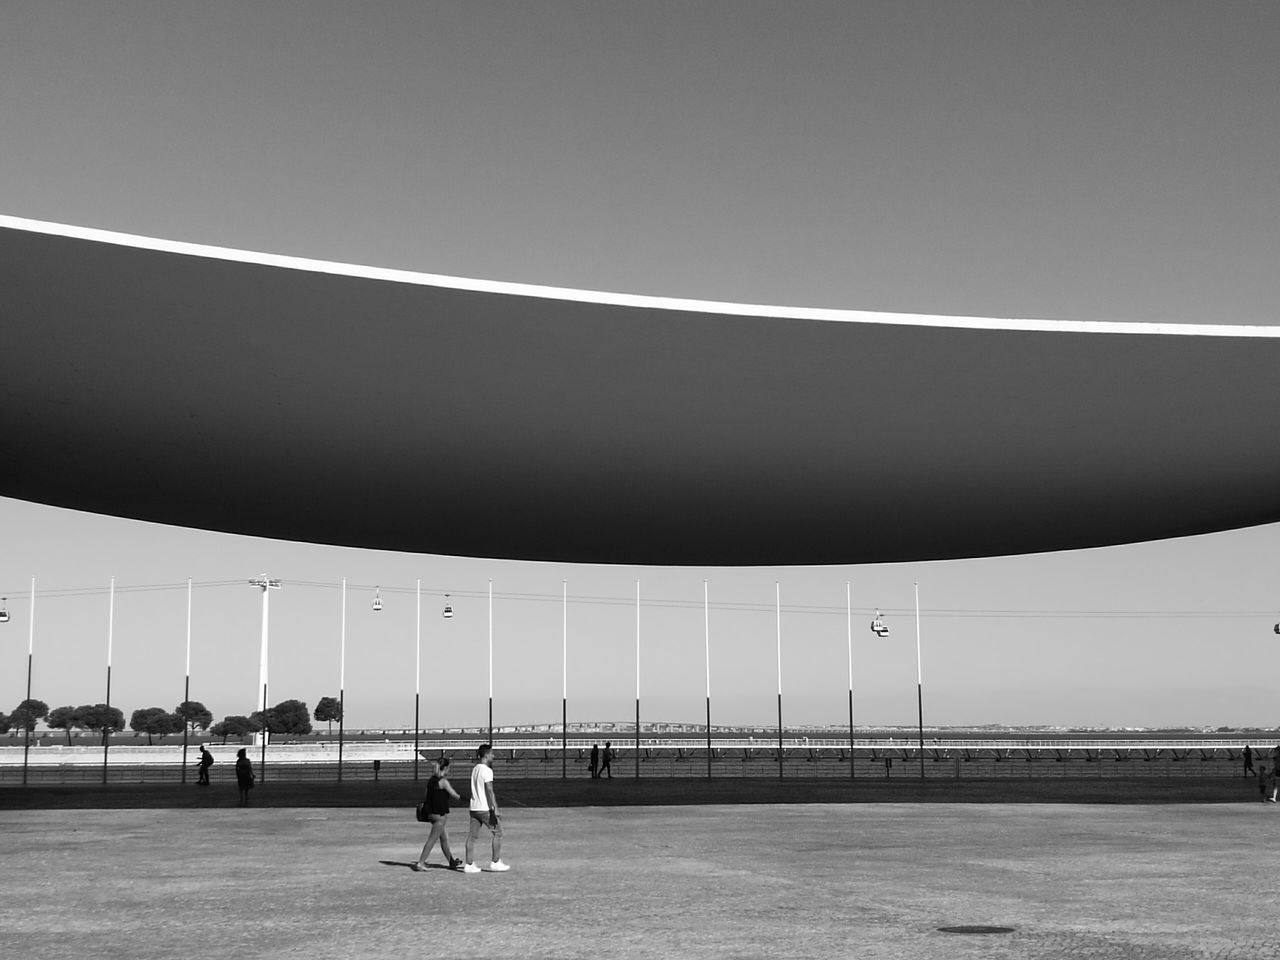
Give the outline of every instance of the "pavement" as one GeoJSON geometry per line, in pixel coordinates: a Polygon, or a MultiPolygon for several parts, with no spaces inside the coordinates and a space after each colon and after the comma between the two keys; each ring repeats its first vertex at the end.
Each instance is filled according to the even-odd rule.
{"type": "MultiPolygon", "coordinates": [[[[1280,960],[1280,874],[1270,866],[1280,806],[1251,800],[1229,803],[945,803],[941,802],[787,803],[554,807],[521,805],[513,784],[505,800],[503,857],[511,872],[467,875],[442,869],[410,870],[427,832],[407,806],[224,806],[135,809],[0,809],[0,955],[120,958],[417,958],[831,958],[930,960],[934,958],[1206,960],[1280,960]],[[992,927],[1004,932],[943,933],[943,929],[992,927]]],[[[454,813],[450,825],[455,855],[464,848],[466,813],[454,813]]],[[[477,850],[476,862],[488,864],[487,835],[477,850]]]]}

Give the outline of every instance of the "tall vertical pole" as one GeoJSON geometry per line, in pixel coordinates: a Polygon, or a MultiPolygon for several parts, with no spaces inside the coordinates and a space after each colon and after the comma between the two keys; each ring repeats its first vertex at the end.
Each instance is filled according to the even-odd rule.
{"type": "Polygon", "coordinates": [[[416,616],[415,639],[415,678],[414,739],[414,781],[419,780],[420,706],[420,645],[421,623],[421,579],[418,577],[416,584],[416,616]]]}
{"type": "Polygon", "coordinates": [[[781,624],[780,613],[780,583],[775,581],[775,603],[777,635],[777,679],[778,743],[778,770],[779,778],[783,778],[783,729],[782,696],[781,624]]]}
{"type": "Polygon", "coordinates": [[[851,779],[855,776],[854,753],[854,709],[853,676],[852,628],[851,611],[851,588],[850,583],[846,581],[846,615],[848,658],[848,703],[849,723],[850,773],[851,779]]]}
{"type": "Polygon", "coordinates": [[[249,585],[261,588],[263,595],[262,622],[260,657],[260,707],[262,720],[260,769],[258,778],[264,783],[266,779],[266,749],[270,734],[268,716],[268,677],[269,601],[270,589],[281,589],[281,581],[267,577],[265,573],[261,578],[249,581],[249,585]]]}
{"type": "MultiPolygon", "coordinates": [[[[114,608],[114,576],[110,581],[110,589],[107,655],[106,672],[106,707],[110,707],[111,673],[113,642],[114,608]]],[[[110,731],[109,727],[104,726],[103,733],[103,761],[102,782],[106,785],[108,774],[108,755],[110,731]]]]}
{"type": "Polygon", "coordinates": [[[268,670],[269,656],[268,652],[270,579],[264,575],[262,588],[263,600],[260,657],[261,703],[260,707],[263,725],[261,736],[259,779],[265,782],[265,759],[267,743],[270,735],[268,719],[268,670]]]}
{"type": "Polygon", "coordinates": [[[562,580],[562,779],[567,779],[567,580],[562,580]]]}
{"type": "Polygon", "coordinates": [[[345,718],[345,647],[346,625],[346,594],[347,580],[343,577],[341,584],[340,659],[339,720],[339,751],[338,758],[337,779],[340,783],[343,778],[344,724],[345,718]]]}
{"type": "Polygon", "coordinates": [[[915,610],[917,653],[917,664],[918,722],[918,742],[920,773],[921,779],[925,777],[924,762],[923,739],[922,675],[919,600],[918,580],[915,585],[915,610]]]}
{"type": "Polygon", "coordinates": [[[712,740],[711,707],[710,665],[709,650],[709,590],[708,581],[704,578],[704,647],[706,690],[706,733],[707,755],[707,776],[709,780],[712,775],[712,740]]]}
{"type": "MultiPolygon", "coordinates": [[[[188,596],[186,626],[186,649],[184,695],[183,701],[184,713],[190,700],[190,656],[191,634],[192,584],[192,580],[188,577],[188,596]]],[[[188,717],[183,716],[183,756],[181,774],[181,782],[185,785],[187,774],[187,762],[190,721],[188,717]]]]}
{"type": "Polygon", "coordinates": [[[491,577],[488,584],[488,617],[489,623],[488,634],[488,741],[492,746],[493,740],[493,582],[491,577]]]}
{"type": "MultiPolygon", "coordinates": [[[[35,577],[32,577],[30,595],[28,663],[26,693],[26,700],[31,701],[34,625],[35,595],[35,577]]],[[[23,773],[22,784],[26,785],[28,781],[28,761],[30,741],[31,726],[29,717],[24,717],[24,740],[23,773]]]]}
{"type": "Polygon", "coordinates": [[[636,585],[636,709],[635,732],[635,775],[638,779],[640,775],[640,744],[641,728],[640,705],[640,582],[637,578],[636,585]]]}

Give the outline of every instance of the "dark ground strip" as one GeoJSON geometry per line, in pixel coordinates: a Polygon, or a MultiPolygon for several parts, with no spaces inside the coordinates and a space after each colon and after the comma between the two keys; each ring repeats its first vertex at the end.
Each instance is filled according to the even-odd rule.
{"type": "MultiPolygon", "coordinates": [[[[1252,779],[1197,778],[1004,780],[860,780],[748,778],[716,779],[639,779],[618,777],[613,780],[497,779],[499,804],[509,807],[557,807],[787,803],[1057,803],[1080,804],[1258,803],[1260,795],[1252,779]]],[[[235,784],[215,783],[211,786],[168,784],[102,784],[0,786],[0,809],[109,809],[222,808],[239,803],[235,784]]],[[[425,779],[416,784],[412,781],[300,783],[283,781],[259,783],[252,792],[252,806],[267,807],[405,807],[409,815],[425,789],[425,779]]]]}

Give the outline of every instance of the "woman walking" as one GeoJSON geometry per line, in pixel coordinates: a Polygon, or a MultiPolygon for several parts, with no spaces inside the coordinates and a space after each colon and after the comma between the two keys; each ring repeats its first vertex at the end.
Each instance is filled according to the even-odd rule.
{"type": "Polygon", "coordinates": [[[450,869],[457,869],[463,862],[452,855],[446,829],[447,818],[450,810],[450,798],[461,800],[460,796],[446,779],[451,760],[445,756],[435,763],[433,774],[427,785],[424,803],[431,829],[418,860],[411,866],[414,871],[426,870],[428,857],[438,840],[450,869]]]}

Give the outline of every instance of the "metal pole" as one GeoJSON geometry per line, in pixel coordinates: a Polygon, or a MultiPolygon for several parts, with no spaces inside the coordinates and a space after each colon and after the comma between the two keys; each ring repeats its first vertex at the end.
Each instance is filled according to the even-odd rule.
{"type": "Polygon", "coordinates": [[[415,734],[414,743],[414,781],[419,780],[420,706],[420,644],[421,622],[421,579],[419,578],[416,584],[416,617],[415,640],[415,687],[414,730],[415,734]]]}
{"type": "Polygon", "coordinates": [[[567,580],[562,580],[562,779],[567,779],[567,580]]]}
{"type": "MultiPolygon", "coordinates": [[[[110,708],[111,669],[112,661],[114,610],[114,576],[110,582],[108,641],[106,672],[106,706],[110,708]]],[[[102,781],[105,786],[107,782],[108,772],[109,728],[104,726],[103,735],[103,762],[102,781]]]]}
{"type": "Polygon", "coordinates": [[[711,718],[711,696],[709,660],[709,590],[708,581],[704,578],[704,645],[706,688],[706,731],[707,753],[707,776],[709,780],[712,775],[712,750],[711,737],[712,733],[711,718]]]}
{"type": "Polygon", "coordinates": [[[780,596],[780,584],[775,581],[777,638],[777,666],[778,688],[777,700],[778,716],[778,778],[783,779],[783,725],[782,702],[781,643],[780,596]]]}
{"type": "Polygon", "coordinates": [[[917,651],[917,666],[918,680],[917,684],[918,704],[919,765],[921,778],[924,779],[923,724],[921,652],[919,601],[918,581],[915,581],[915,608],[917,651]]]}
{"type": "MultiPolygon", "coordinates": [[[[265,760],[268,735],[268,729],[266,709],[264,705],[263,712],[263,735],[261,740],[260,761],[259,780],[265,783],[265,760]]],[[[267,684],[263,684],[263,703],[265,704],[267,700],[267,684]]]]}
{"type": "MultiPolygon", "coordinates": [[[[186,641],[186,658],[183,707],[185,712],[187,705],[190,701],[190,651],[191,629],[192,580],[188,577],[188,595],[186,641]]],[[[183,756],[181,774],[181,783],[185,784],[187,775],[188,744],[190,720],[184,715],[183,720],[183,756]]]]}
{"type": "Polygon", "coordinates": [[[489,675],[488,684],[488,741],[492,747],[493,741],[493,600],[492,577],[488,584],[488,616],[489,620],[488,637],[488,671],[489,675]]]}
{"type": "Polygon", "coordinates": [[[850,750],[850,773],[851,779],[855,776],[854,753],[854,705],[853,682],[853,665],[851,611],[851,590],[850,583],[846,581],[846,612],[849,674],[848,679],[849,738],[850,750]]]}
{"type": "Polygon", "coordinates": [[[641,730],[640,707],[640,581],[636,580],[636,587],[636,709],[635,732],[635,775],[638,779],[640,775],[640,742],[641,730]]]}
{"type": "MultiPolygon", "coordinates": [[[[29,639],[26,698],[28,702],[31,698],[33,649],[34,627],[35,590],[35,576],[31,578],[30,604],[29,639]]],[[[24,717],[24,732],[23,778],[22,782],[24,786],[28,783],[28,762],[30,739],[30,726],[29,717],[24,717]]]]}
{"type": "Polygon", "coordinates": [[[347,582],[344,576],[341,585],[341,613],[340,636],[340,685],[339,708],[339,751],[338,758],[337,779],[340,783],[343,778],[343,762],[345,703],[345,645],[346,623],[346,590],[347,582]]]}

